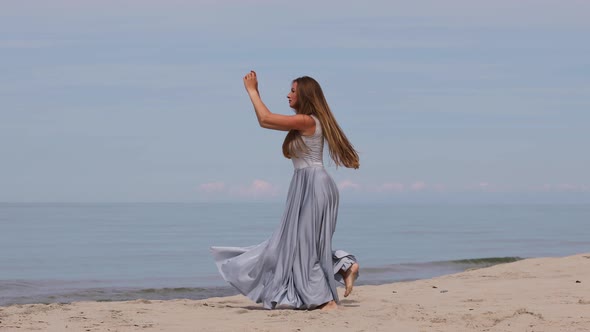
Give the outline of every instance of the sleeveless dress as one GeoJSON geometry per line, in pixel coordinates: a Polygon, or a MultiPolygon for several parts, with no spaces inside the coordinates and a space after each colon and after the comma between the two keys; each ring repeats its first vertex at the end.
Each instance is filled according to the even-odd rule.
{"type": "Polygon", "coordinates": [[[222,277],[244,295],[268,309],[273,309],[277,306],[287,306],[297,309],[312,309],[331,300],[339,301],[336,286],[336,281],[343,283],[339,270],[347,270],[357,260],[354,256],[342,250],[332,250],[332,237],[336,227],[339,198],[338,188],[323,166],[323,152],[324,140],[319,120],[312,115],[316,125],[315,134],[301,137],[309,150],[292,159],[294,171],[288,192],[285,209],[279,226],[267,240],[257,245],[246,247],[211,247],[211,253],[222,277]]]}

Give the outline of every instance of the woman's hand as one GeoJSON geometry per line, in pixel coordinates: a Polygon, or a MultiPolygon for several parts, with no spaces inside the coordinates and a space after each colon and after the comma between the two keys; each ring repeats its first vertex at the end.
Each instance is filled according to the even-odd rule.
{"type": "Polygon", "coordinates": [[[254,71],[250,71],[243,79],[244,85],[249,94],[250,93],[253,92],[258,93],[258,83],[257,79],[256,74],[254,71]]]}

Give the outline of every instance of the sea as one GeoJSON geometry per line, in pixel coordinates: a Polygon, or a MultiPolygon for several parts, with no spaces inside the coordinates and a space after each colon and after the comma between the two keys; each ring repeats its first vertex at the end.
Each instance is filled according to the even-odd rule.
{"type": "MultiPolygon", "coordinates": [[[[268,238],[279,224],[283,211],[282,202],[237,203],[0,203],[0,306],[31,303],[67,303],[75,301],[114,301],[140,299],[197,299],[238,294],[220,276],[209,252],[209,246],[251,246],[268,238]]],[[[332,247],[355,254],[362,268],[357,284],[379,284],[427,278],[534,257],[559,256],[590,252],[590,205],[406,205],[382,203],[341,203],[332,247]]]]}

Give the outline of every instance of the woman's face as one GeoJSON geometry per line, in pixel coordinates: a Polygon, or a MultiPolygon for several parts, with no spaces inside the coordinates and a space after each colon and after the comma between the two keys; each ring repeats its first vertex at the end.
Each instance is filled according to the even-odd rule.
{"type": "Polygon", "coordinates": [[[298,105],[297,92],[297,82],[293,82],[292,85],[291,89],[287,97],[289,101],[289,106],[294,109],[297,109],[298,105]]]}

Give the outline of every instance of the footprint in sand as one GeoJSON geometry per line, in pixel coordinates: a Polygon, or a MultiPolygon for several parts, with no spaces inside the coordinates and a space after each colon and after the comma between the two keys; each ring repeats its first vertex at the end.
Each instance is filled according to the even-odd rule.
{"type": "Polygon", "coordinates": [[[468,299],[463,302],[468,302],[479,303],[485,301],[482,299],[468,299]]]}

